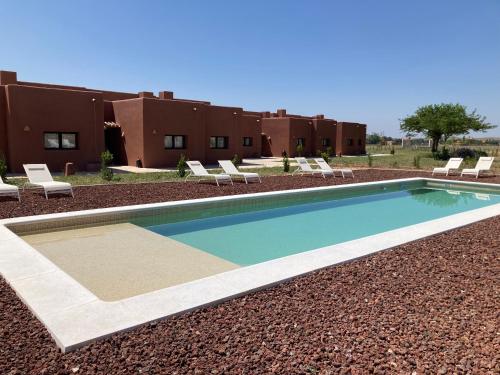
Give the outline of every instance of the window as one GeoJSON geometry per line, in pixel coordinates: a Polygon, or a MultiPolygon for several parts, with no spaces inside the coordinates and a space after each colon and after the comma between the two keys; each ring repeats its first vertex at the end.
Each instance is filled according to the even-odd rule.
{"type": "Polygon", "coordinates": [[[44,135],[44,148],[48,150],[59,150],[64,149],[66,150],[77,149],[78,146],[77,141],[77,133],[71,132],[72,133],[52,132],[45,132],[44,135]]]}
{"type": "Polygon", "coordinates": [[[165,149],[185,149],[186,147],[186,136],[184,135],[166,135],[164,139],[164,145],[165,149]]]}
{"type": "Polygon", "coordinates": [[[351,138],[347,139],[347,144],[348,146],[352,146],[353,144],[353,139],[349,139],[351,138]]]}
{"type": "Polygon", "coordinates": [[[76,133],[62,133],[61,136],[61,148],[66,149],[76,149],[76,133]]]}
{"type": "Polygon", "coordinates": [[[297,140],[296,145],[299,146],[305,146],[305,138],[297,138],[297,140]]]}
{"type": "Polygon", "coordinates": [[[47,149],[59,149],[60,147],[59,138],[59,134],[57,133],[44,133],[44,147],[47,149]]]}
{"type": "Polygon", "coordinates": [[[253,143],[253,141],[252,137],[243,137],[243,146],[247,147],[251,147],[253,143]]]}
{"type": "Polygon", "coordinates": [[[330,139],[328,138],[323,138],[322,141],[322,146],[325,147],[329,147],[330,145],[330,139]]]}
{"type": "Polygon", "coordinates": [[[209,147],[213,149],[227,149],[228,147],[228,137],[224,136],[211,136],[210,138],[209,147]]]}
{"type": "Polygon", "coordinates": [[[358,139],[358,145],[361,146],[362,146],[362,140],[360,139],[358,139]]]}

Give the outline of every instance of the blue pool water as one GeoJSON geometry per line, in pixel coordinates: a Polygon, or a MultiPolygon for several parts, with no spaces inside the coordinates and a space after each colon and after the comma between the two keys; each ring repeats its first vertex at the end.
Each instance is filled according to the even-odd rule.
{"type": "Polygon", "coordinates": [[[419,188],[359,197],[295,205],[287,207],[186,221],[176,223],[147,226],[146,228],[154,232],[171,238],[242,266],[254,264],[273,259],[347,241],[411,225],[494,204],[500,202],[499,195],[440,190],[428,188],[419,188]]]}

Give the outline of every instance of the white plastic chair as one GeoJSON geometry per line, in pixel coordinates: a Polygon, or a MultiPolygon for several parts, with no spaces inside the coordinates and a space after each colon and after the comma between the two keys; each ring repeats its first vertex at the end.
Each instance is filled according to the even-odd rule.
{"type": "Polygon", "coordinates": [[[17,197],[17,198],[20,202],[21,200],[18,187],[13,185],[7,184],[3,181],[1,177],[0,178],[0,196],[12,196],[17,197]]]}
{"type": "Polygon", "coordinates": [[[298,162],[298,167],[292,174],[298,173],[302,175],[306,174],[313,175],[320,174],[324,178],[326,178],[326,176],[330,176],[334,177],[333,171],[331,171],[320,169],[313,169],[306,159],[307,158],[301,157],[297,157],[294,159],[298,162]]]}
{"type": "Polygon", "coordinates": [[[258,173],[247,172],[243,172],[239,171],[235,165],[229,160],[219,160],[218,162],[226,174],[227,174],[233,177],[240,177],[244,179],[246,184],[248,184],[248,180],[257,180],[261,183],[261,179],[258,173]]]}
{"type": "Polygon", "coordinates": [[[350,175],[354,179],[354,175],[352,169],[346,168],[331,168],[331,166],[322,158],[314,158],[314,160],[322,170],[329,171],[331,171],[335,177],[335,173],[341,173],[343,179],[346,175],[350,175]]]}
{"type": "Polygon", "coordinates": [[[72,198],[74,196],[71,184],[64,182],[54,181],[50,172],[46,164],[24,164],[23,166],[26,173],[28,177],[30,184],[42,187],[45,193],[46,199],[48,199],[48,193],[63,193],[65,192],[71,194],[72,198]]]}
{"type": "Polygon", "coordinates": [[[450,158],[445,166],[446,167],[437,167],[433,169],[432,175],[441,173],[444,174],[449,175],[453,172],[454,172],[458,173],[459,171],[460,166],[464,159],[460,158],[450,158]]]}
{"type": "Polygon", "coordinates": [[[185,181],[190,177],[198,177],[199,181],[203,179],[214,179],[218,187],[220,182],[231,183],[232,186],[233,184],[231,177],[227,174],[210,174],[203,166],[199,161],[187,161],[186,163],[190,169],[190,173],[186,176],[185,181]]]}
{"type": "Polygon", "coordinates": [[[480,157],[475,167],[471,169],[463,169],[461,175],[461,176],[466,175],[474,175],[477,179],[481,173],[485,173],[492,172],[491,169],[494,159],[494,157],[480,157]]]}

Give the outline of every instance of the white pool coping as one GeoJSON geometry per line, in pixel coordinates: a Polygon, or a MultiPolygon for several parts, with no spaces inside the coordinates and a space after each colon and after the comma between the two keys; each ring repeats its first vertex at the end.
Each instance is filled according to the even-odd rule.
{"type": "Polygon", "coordinates": [[[81,211],[0,220],[0,273],[22,300],[45,326],[63,352],[70,351],[93,341],[143,324],[208,305],[218,303],[256,290],[265,288],[306,273],[352,260],[409,242],[489,218],[500,215],[500,203],[493,205],[358,239],[252,265],[190,282],[113,302],[103,302],[6,227],[12,224],[59,220],[71,217],[79,217],[178,205],[250,197],[268,196],[293,192],[318,191],[397,182],[432,181],[453,185],[476,185],[498,189],[498,184],[491,184],[423,178],[402,179],[303,189],[228,196],[191,200],[81,211]]]}

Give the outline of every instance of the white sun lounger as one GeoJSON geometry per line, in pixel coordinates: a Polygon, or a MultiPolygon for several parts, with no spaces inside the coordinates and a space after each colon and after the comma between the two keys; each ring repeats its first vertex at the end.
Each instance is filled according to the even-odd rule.
{"type": "Polygon", "coordinates": [[[198,177],[199,181],[203,179],[214,179],[218,187],[220,182],[230,183],[233,184],[231,177],[227,174],[209,174],[208,172],[199,161],[187,161],[186,163],[190,169],[190,173],[186,177],[185,182],[190,177],[198,177]]]}
{"type": "Polygon", "coordinates": [[[226,174],[227,174],[233,177],[240,177],[244,179],[246,184],[248,184],[248,180],[257,180],[261,183],[261,179],[258,173],[244,172],[240,172],[234,164],[229,160],[219,160],[218,162],[226,174]]]}
{"type": "Polygon", "coordinates": [[[432,175],[441,173],[442,174],[450,175],[453,172],[459,173],[459,168],[464,159],[460,158],[450,158],[447,163],[445,167],[437,167],[433,169],[432,175]]]}
{"type": "Polygon", "coordinates": [[[24,164],[23,166],[26,173],[28,177],[30,184],[42,187],[45,193],[46,199],[48,199],[48,193],[61,193],[65,192],[71,194],[73,198],[74,196],[71,184],[63,182],[54,181],[50,172],[46,164],[24,164]]]}
{"type": "Polygon", "coordinates": [[[4,183],[4,182],[0,176],[0,196],[12,196],[17,197],[18,200],[21,201],[19,192],[19,188],[16,186],[4,183]]]}
{"type": "Polygon", "coordinates": [[[314,160],[322,170],[329,171],[331,171],[335,177],[335,173],[340,173],[344,179],[346,175],[350,175],[354,179],[354,175],[352,169],[346,168],[331,168],[331,166],[322,158],[315,158],[314,160]]]}
{"type": "Polygon", "coordinates": [[[297,157],[294,159],[298,162],[298,167],[292,174],[298,173],[302,175],[307,174],[313,175],[313,176],[317,174],[323,176],[321,177],[326,178],[326,176],[330,176],[334,177],[333,171],[331,171],[320,169],[313,169],[306,159],[307,158],[301,157],[297,157]]]}
{"type": "Polygon", "coordinates": [[[481,173],[485,173],[492,172],[491,169],[494,159],[494,157],[480,157],[474,169],[463,169],[461,175],[461,176],[466,175],[475,175],[477,179],[481,173]]]}

